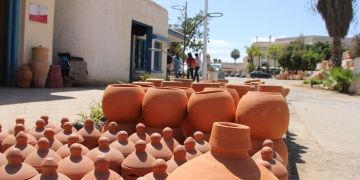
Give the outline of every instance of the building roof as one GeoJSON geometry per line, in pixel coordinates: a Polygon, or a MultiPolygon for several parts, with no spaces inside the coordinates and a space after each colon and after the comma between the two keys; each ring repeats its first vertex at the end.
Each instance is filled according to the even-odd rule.
{"type": "Polygon", "coordinates": [[[184,34],[175,30],[171,29],[168,29],[168,38],[170,42],[184,42],[184,34]]]}

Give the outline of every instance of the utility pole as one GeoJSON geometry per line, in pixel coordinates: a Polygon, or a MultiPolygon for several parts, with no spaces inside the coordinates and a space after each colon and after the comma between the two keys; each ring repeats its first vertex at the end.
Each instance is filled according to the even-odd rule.
{"type": "Polygon", "coordinates": [[[203,80],[207,80],[207,65],[208,67],[207,60],[207,50],[208,34],[208,4],[208,0],[205,0],[205,14],[206,16],[204,20],[204,39],[203,56],[203,61],[202,66],[203,64],[202,71],[202,78],[203,80]]]}

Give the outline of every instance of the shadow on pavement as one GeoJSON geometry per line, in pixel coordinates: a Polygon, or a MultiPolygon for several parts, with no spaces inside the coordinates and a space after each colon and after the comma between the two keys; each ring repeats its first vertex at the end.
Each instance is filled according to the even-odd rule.
{"type": "Polygon", "coordinates": [[[285,142],[287,146],[289,154],[289,179],[292,180],[299,180],[299,176],[297,168],[297,164],[300,163],[305,163],[304,159],[303,161],[302,159],[302,155],[308,152],[305,151],[309,148],[296,143],[296,137],[297,135],[290,132],[287,132],[285,142]]]}

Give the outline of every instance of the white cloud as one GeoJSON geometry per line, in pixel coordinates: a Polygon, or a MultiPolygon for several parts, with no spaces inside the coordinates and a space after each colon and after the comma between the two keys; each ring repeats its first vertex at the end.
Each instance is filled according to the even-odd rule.
{"type": "Polygon", "coordinates": [[[211,39],[209,44],[208,45],[208,54],[212,55],[211,56],[211,59],[217,58],[222,60],[224,62],[233,62],[233,60],[230,56],[231,51],[234,49],[238,49],[240,52],[241,58],[240,56],[240,61],[237,62],[241,62],[243,57],[244,57],[246,52],[245,51],[244,45],[243,45],[240,43],[228,42],[230,41],[215,39],[211,39]]]}

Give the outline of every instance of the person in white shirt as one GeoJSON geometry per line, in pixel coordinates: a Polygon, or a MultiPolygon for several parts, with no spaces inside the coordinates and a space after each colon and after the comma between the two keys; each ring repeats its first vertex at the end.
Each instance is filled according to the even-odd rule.
{"type": "Polygon", "coordinates": [[[193,81],[197,80],[195,81],[199,82],[199,70],[201,65],[201,61],[198,53],[195,53],[195,65],[196,63],[195,72],[193,77],[193,81]]]}

